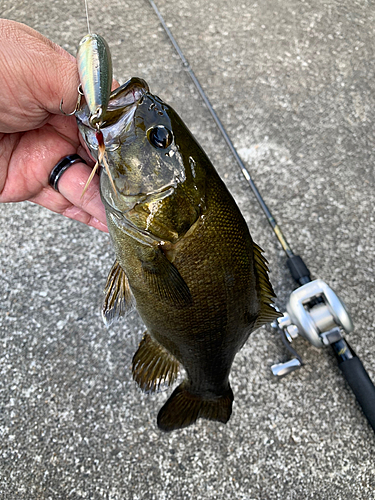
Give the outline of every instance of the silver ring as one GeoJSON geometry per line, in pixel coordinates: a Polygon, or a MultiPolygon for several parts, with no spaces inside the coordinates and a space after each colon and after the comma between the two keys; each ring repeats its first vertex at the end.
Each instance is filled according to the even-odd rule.
{"type": "Polygon", "coordinates": [[[86,161],[77,154],[72,154],[74,155],[69,155],[62,158],[53,168],[49,176],[49,184],[55,191],[59,192],[58,183],[61,177],[66,170],[74,164],[80,162],[86,164],[86,161]]]}

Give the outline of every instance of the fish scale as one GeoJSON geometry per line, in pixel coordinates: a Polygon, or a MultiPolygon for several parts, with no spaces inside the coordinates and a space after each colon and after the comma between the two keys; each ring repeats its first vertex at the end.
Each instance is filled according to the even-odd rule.
{"type": "MultiPolygon", "coordinates": [[[[116,111],[118,119],[101,128],[106,145],[109,173],[115,182],[116,196],[107,171],[102,169],[100,176],[100,188],[117,260],[108,278],[103,316],[111,321],[131,309],[124,303],[133,301],[147,329],[133,360],[133,377],[142,389],[148,391],[157,390],[161,383],[173,384],[179,365],[184,367],[187,377],[175,390],[160,411],[157,419],[160,430],[169,431],[192,425],[199,417],[226,423],[232,412],[233,395],[229,382],[230,369],[236,354],[254,329],[281,315],[270,305],[275,296],[267,275],[268,269],[260,249],[253,243],[247,225],[234,200],[205,153],[175,111],[160,99],[149,92],[148,85],[138,79],[129,81],[116,91],[116,111]],[[136,96],[132,90],[136,84],[138,91],[136,96]]],[[[88,109],[83,107],[77,115],[80,129],[94,155],[96,151],[88,109]]],[[[106,114],[113,113],[110,97],[106,114]]]]}

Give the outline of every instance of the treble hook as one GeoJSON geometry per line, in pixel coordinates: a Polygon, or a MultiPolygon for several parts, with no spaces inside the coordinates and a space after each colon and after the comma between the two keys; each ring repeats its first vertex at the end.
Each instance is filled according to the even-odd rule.
{"type": "Polygon", "coordinates": [[[78,90],[78,95],[77,102],[75,108],[71,113],[67,113],[63,110],[62,105],[63,107],[63,98],[61,99],[60,106],[60,111],[66,116],[73,116],[77,112],[80,107],[83,94],[81,83],[78,87],[77,92],[78,90]]]}

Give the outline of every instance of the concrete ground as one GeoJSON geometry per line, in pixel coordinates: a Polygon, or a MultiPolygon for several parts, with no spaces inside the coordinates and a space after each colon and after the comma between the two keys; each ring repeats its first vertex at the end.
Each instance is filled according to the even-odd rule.
{"type": "MultiPolygon", "coordinates": [[[[106,277],[114,258],[108,236],[28,203],[0,206],[1,329],[0,334],[0,498],[8,500],[61,499],[156,500],[179,499],[292,500],[375,499],[374,435],[340,373],[330,350],[318,350],[299,338],[294,345],[305,361],[304,368],[279,381],[272,377],[270,364],[289,358],[280,340],[268,326],[255,332],[235,360],[230,378],[235,397],[233,416],[226,426],[205,421],[187,429],[165,435],[156,428],[156,415],[170,391],[151,396],[142,394],[131,379],[130,362],[144,328],[135,313],[126,321],[107,330],[101,322],[98,306],[106,277]]],[[[158,0],[159,6],[265,198],[296,252],[302,255],[314,275],[327,281],[347,304],[356,326],[349,340],[375,381],[374,271],[375,267],[374,213],[375,185],[373,165],[375,158],[375,8],[371,1],[299,0],[227,1],[221,0],[158,0]]],[[[205,149],[240,205],[255,241],[264,248],[272,270],[271,277],[282,308],[293,288],[280,247],[163,31],[147,0],[90,0],[91,27],[105,37],[112,49],[115,77],[123,83],[130,75],[144,77],[153,91],[176,108],[205,149]]],[[[86,28],[83,2],[73,0],[0,0],[0,16],[29,24],[74,54],[86,28]]]]}

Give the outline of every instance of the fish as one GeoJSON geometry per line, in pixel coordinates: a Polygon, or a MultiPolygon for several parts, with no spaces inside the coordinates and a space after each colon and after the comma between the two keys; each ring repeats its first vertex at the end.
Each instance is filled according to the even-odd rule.
{"type": "MultiPolygon", "coordinates": [[[[204,151],[177,113],[159,97],[151,93],[147,83],[139,78],[133,78],[111,93],[101,125],[110,173],[116,188],[116,194],[105,169],[100,171],[100,193],[106,212],[108,227],[116,257],[105,286],[102,315],[107,327],[135,307],[147,328],[132,361],[132,377],[144,392],[154,392],[173,385],[182,369],[186,376],[172,393],[158,413],[157,424],[160,430],[168,432],[188,427],[201,418],[226,424],[231,416],[234,397],[228,378],[235,356],[254,330],[280,316],[273,304],[275,296],[268,274],[268,264],[260,247],[253,242],[246,222],[232,196],[204,151]]],[[[93,157],[98,158],[98,144],[87,105],[82,105],[76,116],[80,132],[93,157]]]]}

